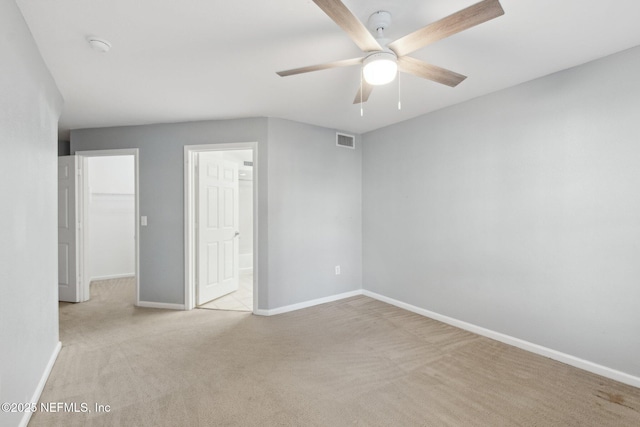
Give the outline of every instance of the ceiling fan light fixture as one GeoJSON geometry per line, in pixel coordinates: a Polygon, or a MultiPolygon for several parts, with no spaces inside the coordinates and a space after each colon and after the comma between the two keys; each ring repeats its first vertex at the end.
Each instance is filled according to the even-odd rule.
{"type": "Polygon", "coordinates": [[[391,52],[376,52],[366,57],[363,62],[363,74],[365,81],[371,85],[383,85],[389,83],[394,80],[397,74],[397,56],[391,52]]]}

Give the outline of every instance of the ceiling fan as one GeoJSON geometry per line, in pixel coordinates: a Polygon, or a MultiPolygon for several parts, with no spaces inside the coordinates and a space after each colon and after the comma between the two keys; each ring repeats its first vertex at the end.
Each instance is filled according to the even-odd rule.
{"type": "Polygon", "coordinates": [[[375,85],[385,84],[393,81],[398,71],[407,73],[452,87],[456,86],[467,77],[462,75],[408,56],[407,55],[427,45],[503,15],[504,11],[498,0],[483,0],[392,42],[384,38],[384,31],[391,22],[390,12],[378,11],[371,15],[368,22],[370,29],[376,33],[376,37],[364,26],[340,0],[313,0],[332,20],[341,27],[366,55],[362,57],[342,60],[277,72],[282,77],[326,69],[363,64],[363,81],[353,103],[355,104],[367,101],[375,85]]]}

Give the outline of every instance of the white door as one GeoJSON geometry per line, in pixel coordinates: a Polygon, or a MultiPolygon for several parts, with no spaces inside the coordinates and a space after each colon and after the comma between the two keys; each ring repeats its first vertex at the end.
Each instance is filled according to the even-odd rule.
{"type": "Polygon", "coordinates": [[[59,301],[80,302],[81,298],[78,254],[79,249],[78,240],[78,229],[79,225],[78,210],[76,206],[78,182],[78,158],[74,156],[58,157],[58,265],[59,301]]]}
{"type": "Polygon", "coordinates": [[[238,167],[236,163],[224,160],[222,152],[199,152],[197,163],[197,211],[196,216],[197,238],[197,306],[237,290],[239,275],[238,262],[239,258],[238,229],[239,216],[238,211],[238,167]]]}

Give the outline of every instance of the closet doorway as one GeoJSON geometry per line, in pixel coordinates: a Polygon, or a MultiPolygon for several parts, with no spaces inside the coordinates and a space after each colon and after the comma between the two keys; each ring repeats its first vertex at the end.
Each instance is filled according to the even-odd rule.
{"type": "Polygon", "coordinates": [[[77,152],[81,166],[82,196],[81,209],[84,223],[81,233],[83,255],[82,259],[84,276],[84,300],[90,300],[92,283],[106,289],[107,293],[116,288],[130,296],[132,304],[137,305],[139,301],[139,246],[138,242],[139,228],[137,219],[139,202],[138,187],[138,149],[128,150],[106,150],[77,152]]]}

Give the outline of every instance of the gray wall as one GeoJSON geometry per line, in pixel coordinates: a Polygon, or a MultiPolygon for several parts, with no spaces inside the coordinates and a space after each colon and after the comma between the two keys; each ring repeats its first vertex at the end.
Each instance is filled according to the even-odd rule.
{"type": "Polygon", "coordinates": [[[640,263],[637,258],[640,253],[640,47],[408,121],[363,135],[363,251],[364,288],[426,309],[531,342],[634,375],[640,376],[640,308],[640,263]]]}
{"type": "MultiPolygon", "coordinates": [[[[0,249],[1,268],[0,274],[0,402],[30,402],[58,343],[57,260],[57,122],[62,102],[59,92],[44,63],[25,23],[14,1],[1,1],[0,6],[0,144],[1,148],[0,169],[4,178],[0,182],[0,221],[3,225],[2,242],[0,249]]],[[[23,414],[0,412],[0,426],[19,425],[23,414]]]]}
{"type": "MultiPolygon", "coordinates": [[[[135,148],[139,148],[139,171],[140,215],[148,216],[148,226],[140,228],[140,301],[176,304],[184,304],[184,145],[192,145],[239,142],[258,142],[259,167],[266,170],[267,140],[267,119],[239,119],[222,121],[211,121],[75,130],[71,130],[71,151],[135,148]]],[[[260,283],[267,281],[267,265],[260,267],[260,283]]],[[[266,212],[260,215],[264,232],[264,239],[266,245],[266,224],[267,216],[266,212]]],[[[266,290],[261,288],[259,298],[261,309],[266,301],[266,290]]],[[[259,195],[266,195],[266,177],[260,184],[259,195]]]]}
{"type": "Polygon", "coordinates": [[[269,119],[269,277],[270,285],[269,306],[274,308],[360,289],[361,285],[361,144],[357,141],[355,150],[336,146],[336,130],[323,128],[279,119],[269,119]],[[335,275],[335,265],[341,265],[341,275],[335,275]]]}
{"type": "Polygon", "coordinates": [[[148,226],[140,229],[140,284],[142,301],[182,304],[184,300],[184,179],[183,150],[184,145],[258,141],[259,199],[259,309],[271,309],[361,288],[361,152],[335,147],[335,131],[278,119],[247,119],[77,130],[71,131],[71,151],[125,148],[139,148],[140,215],[148,215],[148,226]],[[342,265],[342,275],[334,275],[334,265],[342,265]]]}

